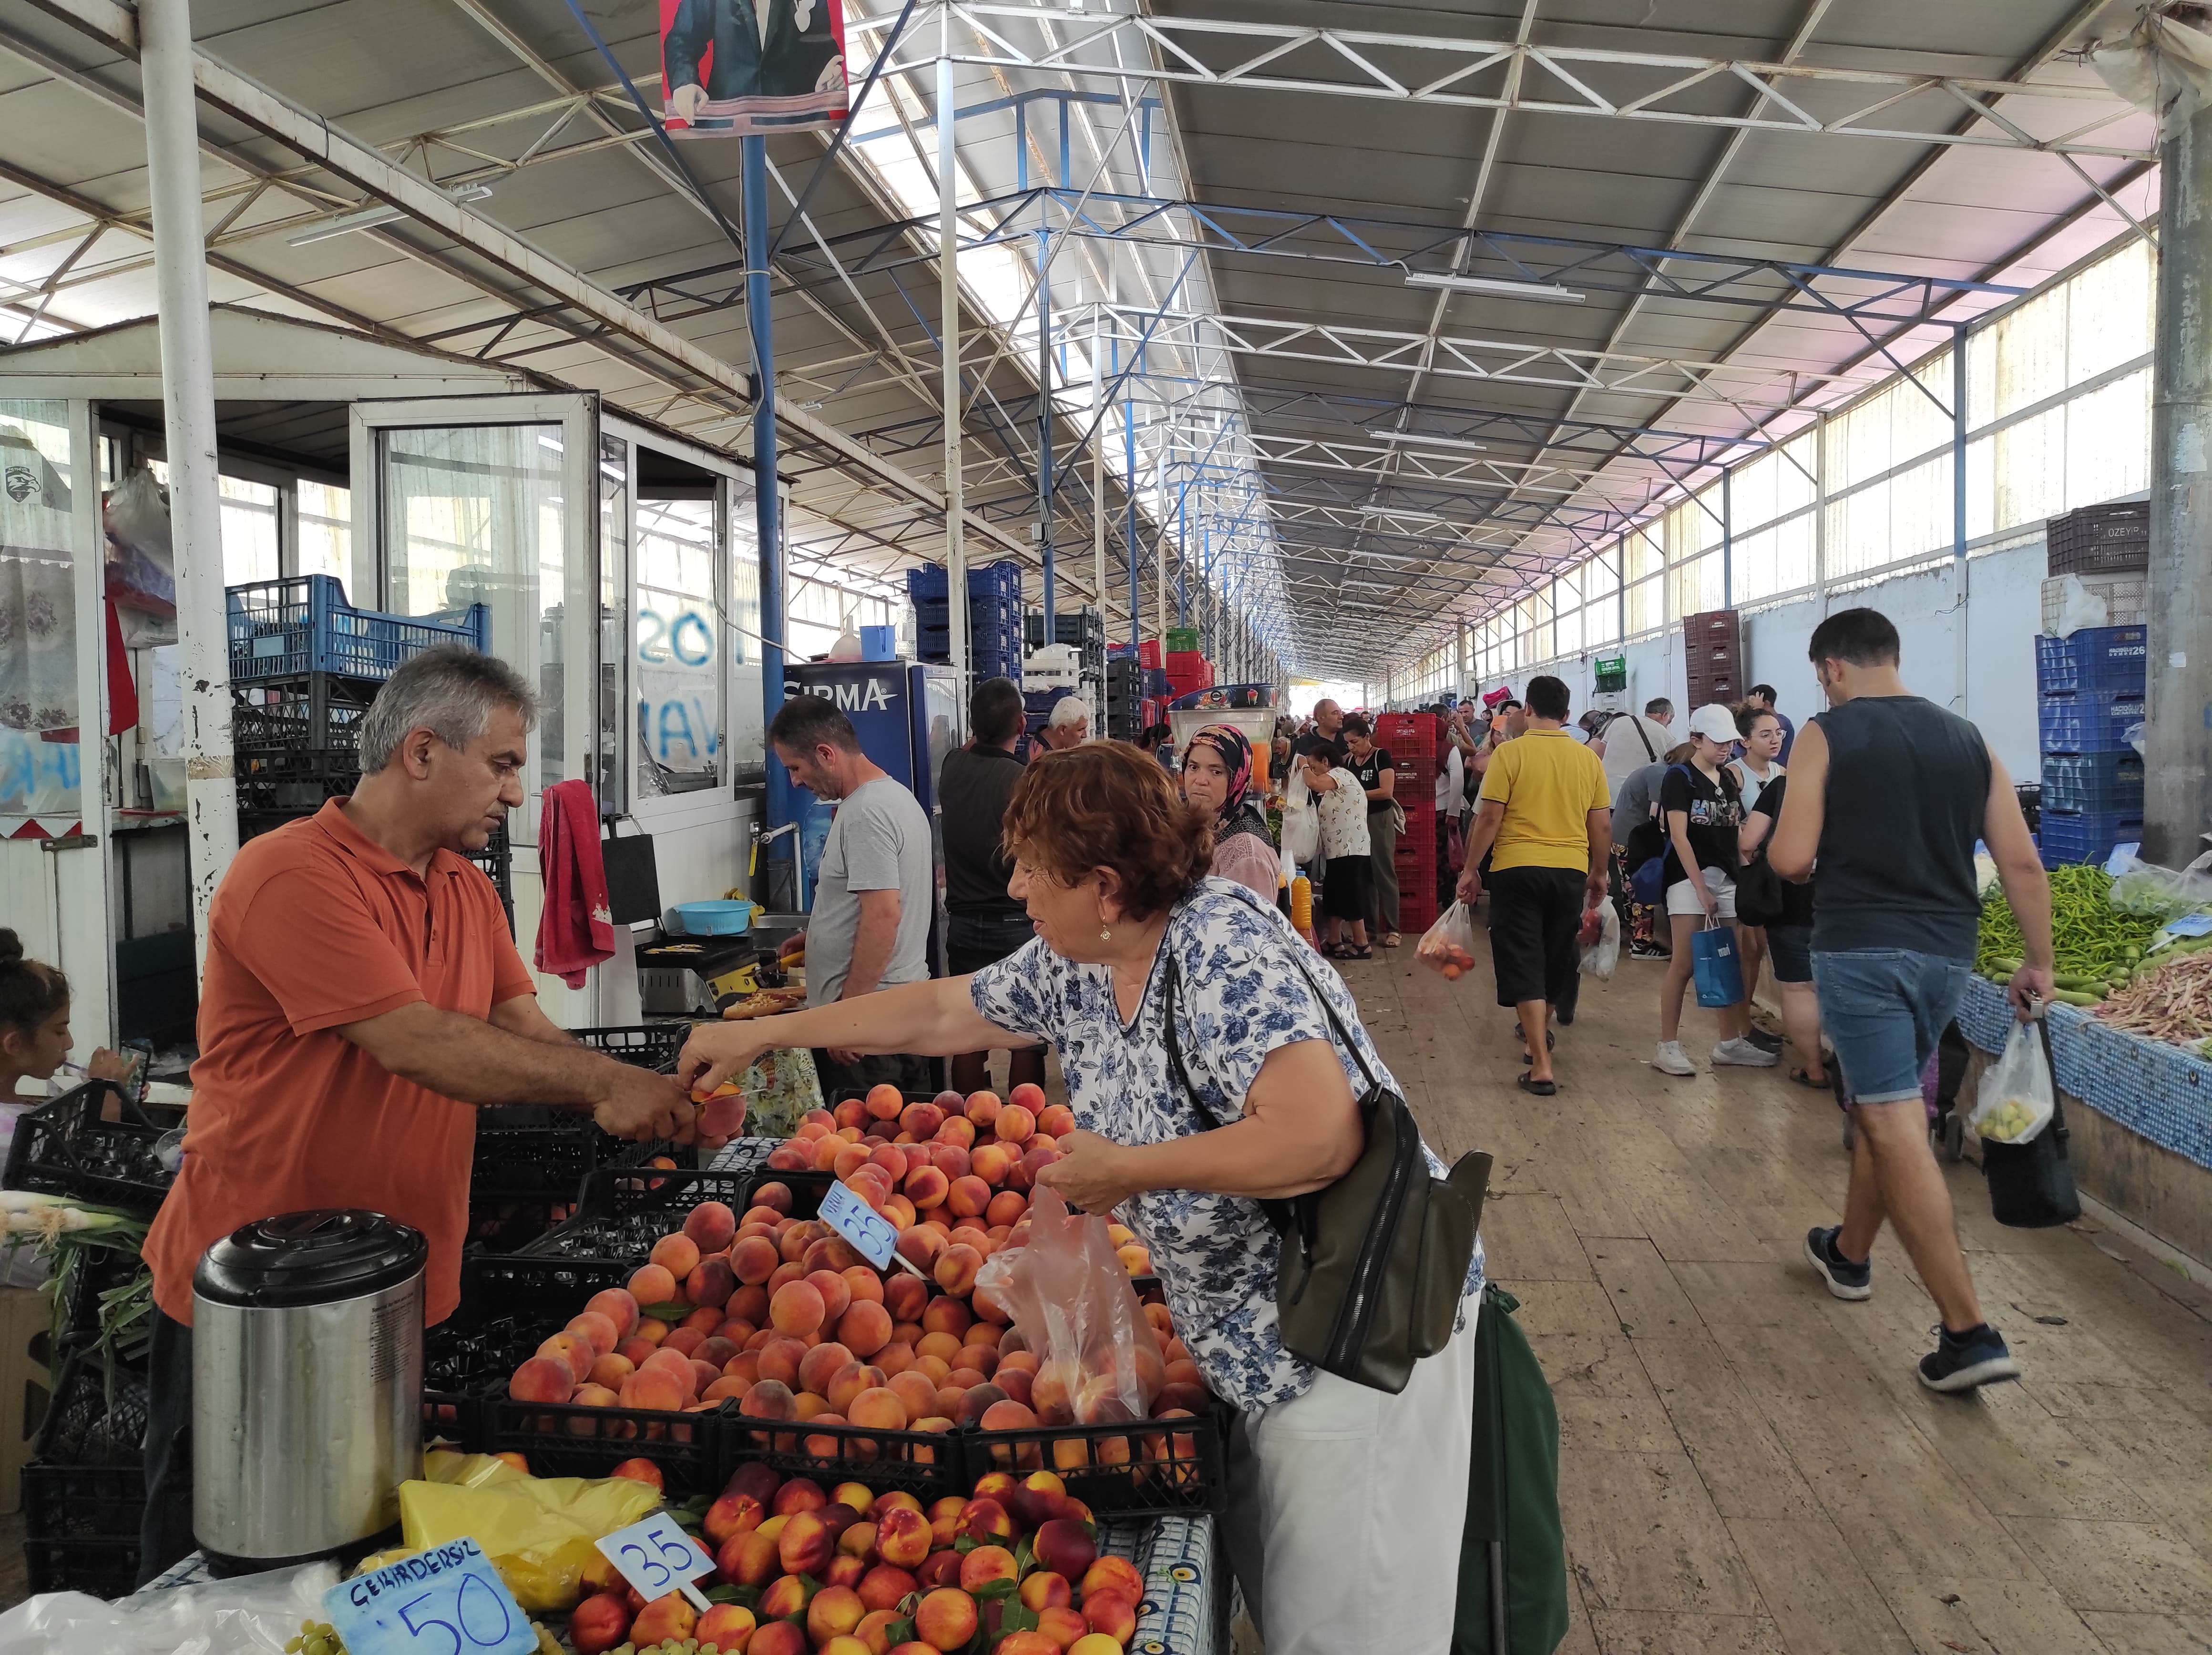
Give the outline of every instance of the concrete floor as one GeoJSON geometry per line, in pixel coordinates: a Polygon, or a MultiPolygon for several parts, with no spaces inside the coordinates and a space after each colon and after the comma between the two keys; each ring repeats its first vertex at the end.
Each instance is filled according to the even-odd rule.
{"type": "MultiPolygon", "coordinates": [[[[1513,1086],[1521,1046],[1482,967],[1455,985],[1417,967],[1408,945],[1344,967],[1378,1043],[1440,1155],[1483,1148],[1497,1157],[1483,1228],[1492,1276],[1522,1300],[1520,1319],[1551,1379],[1562,1425],[1562,1495],[1575,1615],[1565,1655],[2202,1655],[2212,1651],[2212,1294],[2088,1222],[2048,1232],[2008,1231],[1991,1222],[1982,1177],[1970,1162],[1948,1169],[1960,1228],[1986,1311],[2023,1365],[2024,1379],[1958,1399],[1926,1392],[1912,1373],[1937,1314],[1893,1238],[1879,1244],[1870,1301],[1834,1300],[1802,1258],[1805,1229],[1838,1218],[1848,1167],[1834,1104],[1766,1070],[1728,1070],[1675,1080],[1650,1068],[1660,963],[1624,960],[1612,985],[1587,980],[1577,1023],[1559,1033],[1557,1098],[1533,1099],[1513,1086]]],[[[1712,1021],[1692,1004],[1684,1015],[1684,1047],[1705,1070],[1712,1021]]]]}

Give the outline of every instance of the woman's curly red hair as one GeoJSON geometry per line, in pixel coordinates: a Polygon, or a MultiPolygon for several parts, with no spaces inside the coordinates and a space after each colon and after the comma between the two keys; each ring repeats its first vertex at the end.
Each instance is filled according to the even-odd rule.
{"type": "Polygon", "coordinates": [[[1184,896],[1209,870],[1212,851],[1212,816],[1183,801],[1158,759],[1128,744],[1110,741],[1089,743],[1039,757],[1030,765],[1011,794],[1003,829],[1004,852],[1065,885],[1073,885],[1100,868],[1111,868],[1119,877],[1123,909],[1133,921],[1152,918],[1184,896]]]}

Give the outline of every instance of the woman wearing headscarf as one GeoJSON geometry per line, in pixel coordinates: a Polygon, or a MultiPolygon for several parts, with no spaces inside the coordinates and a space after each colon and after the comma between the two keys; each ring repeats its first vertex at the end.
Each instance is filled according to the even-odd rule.
{"type": "Polygon", "coordinates": [[[1181,776],[1187,802],[1212,813],[1214,839],[1209,875],[1240,882],[1269,902],[1273,902],[1280,881],[1279,854],[1252,788],[1253,761],[1249,741],[1240,731],[1226,724],[1210,724],[1194,733],[1183,755],[1181,776]]]}

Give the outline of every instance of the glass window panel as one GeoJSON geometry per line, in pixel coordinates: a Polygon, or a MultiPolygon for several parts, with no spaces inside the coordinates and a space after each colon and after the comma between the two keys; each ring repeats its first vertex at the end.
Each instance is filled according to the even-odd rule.
{"type": "Polygon", "coordinates": [[[1890,499],[1890,530],[1886,555],[1877,561],[1888,563],[1951,549],[1954,543],[1953,506],[1950,458],[1948,452],[1937,459],[1901,473],[1887,485],[1890,499]]]}
{"type": "Polygon", "coordinates": [[[1555,653],[1562,658],[1577,654],[1583,646],[1583,611],[1576,609],[1556,617],[1553,623],[1553,646],[1555,653]]]}
{"type": "Polygon", "coordinates": [[[75,741],[48,741],[46,735],[76,729],[79,721],[72,541],[73,481],[66,402],[0,400],[0,816],[74,818],[80,809],[80,749],[75,741]]]}
{"type": "Polygon", "coordinates": [[[297,483],[299,538],[296,573],[302,575],[327,574],[351,585],[351,506],[349,488],[303,479],[297,483]]]}
{"type": "Polygon", "coordinates": [[[2147,368],[2065,404],[2065,499],[2068,510],[2110,500],[2148,488],[2151,373],[2147,368]]]}
{"type": "Polygon", "coordinates": [[[2070,278],[2063,293],[2067,327],[2066,383],[2076,385],[2151,351],[2154,310],[2154,270],[2148,244],[2138,239],[2126,248],[2070,278]]]}
{"type": "Polygon", "coordinates": [[[493,653],[513,662],[537,661],[540,693],[548,712],[538,726],[541,787],[564,779],[564,631],[565,602],[562,427],[548,424],[381,431],[384,555],[390,608],[416,616],[447,614],[480,602],[490,606],[493,653]]]}
{"type": "Polygon", "coordinates": [[[2064,509],[2063,492],[2066,466],[2064,450],[2067,409],[2061,405],[1999,431],[1993,437],[1996,482],[1996,527],[2003,529],[2045,518],[2064,509]]]}
{"type": "Polygon", "coordinates": [[[1629,588],[1626,597],[1629,634],[1634,635],[1657,628],[1666,623],[1665,595],[1659,577],[1638,582],[1629,588]]]}
{"type": "Polygon", "coordinates": [[[765,731],[762,656],[759,545],[756,499],[750,482],[732,482],[724,486],[728,506],[724,516],[729,579],[727,632],[732,672],[728,719],[732,779],[739,785],[757,785],[765,780],[765,731]]]}
{"type": "Polygon", "coordinates": [[[629,549],[631,540],[629,441],[620,436],[602,432],[595,474],[599,520],[598,626],[594,643],[599,683],[595,725],[595,790],[602,814],[621,813],[629,807],[623,772],[626,762],[624,728],[629,688],[630,603],[625,584],[630,578],[629,549]]]}
{"type": "Polygon", "coordinates": [[[226,585],[274,579],[281,578],[278,512],[280,494],[276,487],[224,476],[220,478],[221,530],[226,585]]]}
{"type": "Polygon", "coordinates": [[[1996,335],[1996,356],[1992,416],[2002,417],[2059,393],[2067,384],[2066,349],[2068,325],[2067,294],[2061,288],[2028,301],[1999,320],[1990,330],[1996,335]]]}
{"type": "Polygon", "coordinates": [[[720,783],[722,768],[721,618],[716,590],[717,505],[712,498],[702,500],[641,500],[636,511],[635,674],[639,749],[635,789],[641,799],[712,788],[720,783]]]}
{"type": "Polygon", "coordinates": [[[1650,524],[1629,531],[1623,543],[1626,557],[1626,579],[1632,582],[1658,573],[1664,564],[1663,542],[1653,533],[1650,524]]]}

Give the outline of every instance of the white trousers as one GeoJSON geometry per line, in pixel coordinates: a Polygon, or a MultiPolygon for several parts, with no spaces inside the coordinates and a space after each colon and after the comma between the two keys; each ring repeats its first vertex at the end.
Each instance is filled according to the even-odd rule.
{"type": "Polygon", "coordinates": [[[1417,1362],[1405,1391],[1395,1397],[1322,1373],[1306,1395],[1268,1409],[1235,1434],[1224,1532],[1226,1550],[1267,1655],[1444,1655],[1450,1644],[1468,1485],[1478,1298],[1466,1301],[1466,1325],[1441,1353],[1417,1362]]]}

